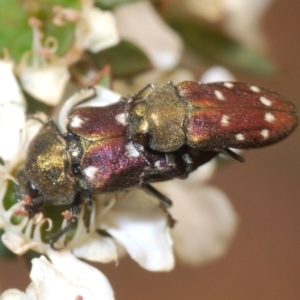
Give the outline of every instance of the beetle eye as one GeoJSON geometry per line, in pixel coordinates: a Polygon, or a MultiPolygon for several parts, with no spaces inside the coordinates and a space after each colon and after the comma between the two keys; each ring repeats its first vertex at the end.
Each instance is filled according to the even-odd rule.
{"type": "Polygon", "coordinates": [[[40,196],[40,194],[38,190],[35,186],[34,184],[29,181],[28,181],[26,185],[26,190],[25,188],[26,193],[25,194],[29,196],[31,197],[29,198],[35,198],[39,196],[40,196]]]}

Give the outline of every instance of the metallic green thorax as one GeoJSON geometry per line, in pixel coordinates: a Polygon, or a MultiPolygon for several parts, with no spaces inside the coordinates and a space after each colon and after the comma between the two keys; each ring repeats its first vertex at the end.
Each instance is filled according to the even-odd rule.
{"type": "Polygon", "coordinates": [[[149,146],[154,150],[164,152],[168,152],[175,151],[184,144],[185,140],[184,124],[187,113],[187,105],[179,96],[176,87],[171,83],[161,87],[156,88],[143,98],[143,100],[130,111],[129,123],[131,135],[134,136],[149,134],[150,138],[149,146]]]}

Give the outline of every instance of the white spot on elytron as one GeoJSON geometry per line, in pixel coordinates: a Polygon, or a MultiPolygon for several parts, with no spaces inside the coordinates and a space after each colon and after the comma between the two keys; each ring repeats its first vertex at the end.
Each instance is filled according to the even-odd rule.
{"type": "Polygon", "coordinates": [[[139,151],[136,148],[133,144],[129,143],[125,145],[126,151],[125,155],[128,157],[139,157],[140,155],[139,151]]]}
{"type": "Polygon", "coordinates": [[[83,122],[83,120],[77,116],[75,116],[77,115],[73,116],[71,121],[70,123],[71,127],[76,128],[78,128],[82,126],[83,122]]]}
{"type": "Polygon", "coordinates": [[[156,161],[154,165],[156,168],[160,168],[161,166],[161,162],[160,161],[156,161]]]}
{"type": "Polygon", "coordinates": [[[223,95],[220,91],[216,90],[214,92],[216,96],[218,99],[224,101],[222,100],[226,100],[225,99],[223,95]]]}
{"type": "Polygon", "coordinates": [[[229,123],[229,116],[225,115],[223,115],[221,121],[221,123],[223,126],[227,126],[229,123]]]}
{"type": "Polygon", "coordinates": [[[264,118],[267,122],[271,122],[275,121],[275,116],[271,113],[266,113],[264,118]]]}
{"type": "Polygon", "coordinates": [[[224,86],[230,89],[234,87],[234,84],[230,82],[226,82],[225,81],[224,86]]]}
{"type": "Polygon", "coordinates": [[[122,125],[125,126],[127,125],[126,120],[125,113],[121,113],[117,115],[116,116],[115,118],[117,122],[118,123],[122,125]]]}
{"type": "Polygon", "coordinates": [[[261,90],[259,87],[255,86],[250,86],[250,90],[256,93],[259,93],[261,90]]]}
{"type": "Polygon", "coordinates": [[[240,133],[235,136],[238,141],[242,141],[246,139],[245,138],[243,134],[240,133]]]}
{"type": "Polygon", "coordinates": [[[94,179],[95,175],[98,170],[98,168],[93,166],[90,166],[88,167],[83,170],[83,174],[90,179],[94,179]]]}
{"type": "Polygon", "coordinates": [[[261,134],[265,140],[266,139],[269,137],[269,133],[270,133],[268,129],[264,129],[261,131],[261,134]]]}
{"type": "Polygon", "coordinates": [[[263,96],[262,97],[261,95],[260,100],[263,104],[267,106],[271,106],[272,104],[271,100],[268,99],[263,96]]]}

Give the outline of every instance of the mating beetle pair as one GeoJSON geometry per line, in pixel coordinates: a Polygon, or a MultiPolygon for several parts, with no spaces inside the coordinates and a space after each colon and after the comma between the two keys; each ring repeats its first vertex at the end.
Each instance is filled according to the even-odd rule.
{"type": "Polygon", "coordinates": [[[27,159],[17,172],[18,184],[15,188],[18,199],[25,200],[25,207],[31,217],[47,205],[71,205],[71,218],[68,225],[54,236],[50,242],[52,246],[69,229],[70,225],[79,215],[81,197],[91,208],[92,202],[92,194],[97,193],[116,192],[139,187],[144,188],[158,197],[165,206],[171,202],[148,184],[157,181],[163,181],[178,177],[184,178],[191,172],[221,152],[225,152],[237,159],[242,159],[228,148],[246,149],[263,147],[278,142],[290,134],[297,125],[297,119],[294,106],[278,94],[259,87],[243,83],[233,82],[203,84],[187,81],[174,86],[171,82],[157,88],[150,84],[132,97],[123,99],[118,103],[105,107],[73,107],[68,117],[67,133],[62,134],[51,119],[46,122],[29,145],[27,159]]]}

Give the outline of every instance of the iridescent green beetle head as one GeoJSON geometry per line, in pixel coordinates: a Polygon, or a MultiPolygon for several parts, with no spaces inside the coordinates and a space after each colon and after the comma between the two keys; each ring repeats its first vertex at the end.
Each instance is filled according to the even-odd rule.
{"type": "Polygon", "coordinates": [[[53,121],[49,119],[41,128],[29,145],[27,152],[27,157],[25,163],[18,169],[16,177],[18,182],[15,187],[15,192],[19,201],[24,201],[25,207],[31,216],[42,209],[43,206],[48,204],[53,205],[67,205],[72,203],[77,192],[76,184],[71,173],[71,158],[67,148],[66,142],[53,121]]]}

